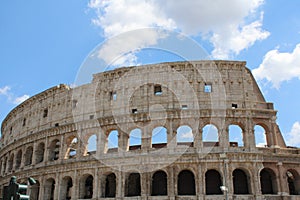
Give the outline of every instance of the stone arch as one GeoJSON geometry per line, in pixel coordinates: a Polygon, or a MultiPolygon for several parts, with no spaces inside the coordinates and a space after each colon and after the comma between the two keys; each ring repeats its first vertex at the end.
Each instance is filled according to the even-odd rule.
{"type": "Polygon", "coordinates": [[[66,176],[62,178],[60,185],[60,198],[58,199],[70,200],[71,198],[73,183],[73,181],[71,177],[70,176],[66,176]]]}
{"type": "Polygon", "coordinates": [[[202,129],[202,137],[203,145],[204,147],[209,146],[219,146],[219,131],[216,125],[212,124],[206,124],[202,129]]]}
{"type": "Polygon", "coordinates": [[[27,147],[27,148],[25,152],[25,166],[31,165],[32,163],[33,148],[34,147],[31,146],[27,147]]]}
{"type": "Polygon", "coordinates": [[[152,131],[151,140],[152,148],[161,148],[166,146],[167,144],[167,129],[163,126],[159,126],[155,127],[152,131]]]}
{"type": "Polygon", "coordinates": [[[36,157],[35,160],[36,158],[35,162],[37,163],[40,163],[44,161],[44,158],[45,146],[44,142],[40,142],[37,146],[37,148],[35,152],[36,157]]]}
{"type": "Polygon", "coordinates": [[[151,196],[166,196],[168,193],[168,186],[167,182],[168,180],[166,172],[159,170],[154,173],[152,177],[151,192],[151,196]]]}
{"type": "Polygon", "coordinates": [[[40,183],[37,179],[36,181],[36,185],[35,183],[32,187],[31,185],[30,200],[39,200],[40,188],[40,183]]]}
{"type": "Polygon", "coordinates": [[[216,170],[214,169],[210,169],[206,171],[205,176],[205,181],[206,195],[219,195],[223,194],[220,188],[222,185],[222,181],[220,173],[216,170]]]}
{"type": "Polygon", "coordinates": [[[86,145],[87,143],[86,148],[86,155],[88,155],[95,154],[97,151],[97,144],[98,146],[97,142],[98,138],[97,140],[97,134],[90,134],[87,140],[86,145]]]}
{"type": "Polygon", "coordinates": [[[245,138],[244,134],[244,130],[241,125],[237,124],[231,124],[228,126],[229,142],[231,147],[240,147],[244,146],[244,138],[245,138]]]}
{"type": "Polygon", "coordinates": [[[250,194],[250,188],[251,188],[249,184],[250,182],[248,174],[243,170],[241,169],[235,169],[232,174],[233,180],[233,184],[234,194],[250,194]]]}
{"type": "Polygon", "coordinates": [[[118,130],[114,129],[115,130],[111,130],[107,135],[107,144],[106,142],[107,149],[105,153],[113,152],[117,152],[118,150],[119,144],[119,140],[118,142],[119,135],[118,130]]]}
{"type": "Polygon", "coordinates": [[[54,161],[59,159],[60,145],[61,145],[59,140],[57,139],[53,139],[55,140],[52,140],[49,146],[48,159],[50,161],[54,161]]]}
{"type": "Polygon", "coordinates": [[[276,174],[275,174],[273,170],[269,168],[265,168],[260,171],[260,180],[261,190],[262,194],[276,194],[277,192],[276,174]]]}
{"type": "Polygon", "coordinates": [[[286,174],[289,191],[289,194],[292,195],[300,195],[300,177],[298,172],[294,169],[291,169],[287,170],[286,174]]]}
{"type": "Polygon", "coordinates": [[[131,130],[129,134],[129,150],[134,150],[141,149],[142,139],[142,133],[141,129],[137,128],[136,128],[132,130],[131,130]]]}
{"type": "Polygon", "coordinates": [[[106,198],[112,198],[116,197],[116,177],[115,173],[110,173],[104,176],[104,185],[103,183],[104,187],[103,194],[102,196],[106,198]]]}
{"type": "Polygon", "coordinates": [[[55,183],[55,179],[51,178],[49,178],[45,181],[44,190],[44,199],[47,200],[54,200],[55,183]]]}
{"type": "Polygon", "coordinates": [[[94,180],[93,176],[89,174],[87,174],[83,175],[80,179],[79,188],[79,198],[82,199],[91,199],[93,196],[93,184],[94,180]]]}
{"type": "Polygon", "coordinates": [[[125,184],[125,196],[128,197],[137,196],[141,196],[141,185],[140,174],[138,173],[130,173],[127,178],[125,184]]]}
{"type": "Polygon", "coordinates": [[[194,139],[194,135],[191,127],[187,125],[182,125],[178,127],[176,133],[177,133],[176,136],[177,145],[184,145],[193,146],[194,139]]]}
{"type": "Polygon", "coordinates": [[[20,168],[22,161],[22,150],[20,149],[17,153],[16,157],[16,161],[15,168],[18,169],[20,168]]]}
{"type": "Polygon", "coordinates": [[[255,146],[258,147],[266,147],[268,143],[267,142],[267,137],[266,133],[267,134],[265,126],[262,124],[256,124],[254,127],[254,132],[255,142],[255,146]]]}
{"type": "Polygon", "coordinates": [[[66,144],[65,144],[67,148],[66,147],[65,159],[69,159],[74,158],[77,156],[78,151],[78,147],[79,141],[77,137],[75,136],[77,135],[73,135],[69,136],[66,140],[66,144]]]}
{"type": "Polygon", "coordinates": [[[10,156],[8,163],[8,170],[10,173],[13,169],[14,160],[14,156],[13,152],[10,156]]]}
{"type": "Polygon", "coordinates": [[[192,171],[188,170],[182,170],[178,175],[177,185],[177,189],[178,195],[194,195],[196,194],[195,181],[194,173],[192,171]]]}

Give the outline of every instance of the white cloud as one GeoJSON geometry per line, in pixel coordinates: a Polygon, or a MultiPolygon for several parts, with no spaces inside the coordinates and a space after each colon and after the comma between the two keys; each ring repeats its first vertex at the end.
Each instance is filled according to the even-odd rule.
{"type": "Polygon", "coordinates": [[[272,83],[273,87],[279,89],[282,82],[290,80],[293,78],[297,78],[300,79],[300,42],[291,53],[283,52],[279,52],[279,50],[277,49],[272,50],[266,53],[266,54],[263,61],[258,68],[257,68],[252,71],[254,76],[257,80],[261,80],[266,79],[268,82],[272,83]]]}
{"type": "MultiPolygon", "coordinates": [[[[97,16],[92,22],[101,28],[105,37],[108,38],[125,32],[143,28],[162,28],[173,31],[179,31],[190,36],[199,36],[211,42],[214,48],[212,55],[216,58],[227,58],[233,55],[237,55],[244,49],[248,48],[253,45],[256,41],[265,39],[270,34],[262,29],[262,25],[263,13],[257,17],[258,9],[264,2],[264,0],[247,0],[243,1],[237,0],[213,0],[200,0],[196,1],[192,0],[179,1],[171,0],[166,1],[150,0],[120,0],[116,1],[110,0],[90,0],[89,7],[96,10],[97,16]]],[[[151,33],[149,34],[137,34],[129,40],[123,40],[124,47],[120,46],[116,47],[114,43],[112,48],[106,47],[108,49],[115,49],[122,48],[120,52],[124,58],[119,60],[125,62],[128,60],[135,61],[135,52],[130,52],[131,48],[138,49],[157,42],[161,35],[151,33]],[[127,44],[132,41],[132,44],[127,44]]],[[[109,50],[104,57],[104,59],[111,58],[116,59],[116,53],[109,50]]]]}
{"type": "Polygon", "coordinates": [[[19,97],[18,97],[14,99],[13,103],[15,104],[19,104],[26,100],[31,96],[27,95],[24,95],[19,97]]]}
{"type": "Polygon", "coordinates": [[[287,135],[287,145],[294,146],[300,146],[300,121],[299,123],[298,121],[294,123],[291,129],[291,130],[287,135]]]}
{"type": "Polygon", "coordinates": [[[26,95],[26,94],[22,96],[18,97],[14,96],[16,95],[11,92],[11,87],[9,86],[5,86],[1,88],[0,89],[0,95],[2,95],[6,97],[8,101],[9,102],[15,104],[19,104],[23,102],[24,101],[29,98],[29,95],[26,95]]]}
{"type": "Polygon", "coordinates": [[[180,139],[193,139],[194,137],[192,131],[188,131],[190,132],[180,133],[180,139]]]}

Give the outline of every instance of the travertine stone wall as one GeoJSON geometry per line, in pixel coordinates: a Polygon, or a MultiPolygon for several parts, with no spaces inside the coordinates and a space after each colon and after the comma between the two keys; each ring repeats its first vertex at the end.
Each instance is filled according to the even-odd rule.
{"type": "Polygon", "coordinates": [[[266,102],[245,62],[233,61],[194,61],[192,62],[176,62],[121,68],[111,71],[95,74],[91,83],[73,88],[62,84],[35,95],[12,110],[4,120],[1,128],[2,136],[0,142],[0,185],[4,186],[8,183],[10,176],[15,175],[21,180],[29,176],[36,178],[40,184],[33,189],[32,199],[64,199],[68,196],[72,199],[103,199],[108,192],[107,185],[115,186],[115,198],[123,199],[225,199],[222,194],[208,195],[206,189],[206,171],[215,170],[220,174],[221,183],[227,187],[229,199],[262,199],[271,195],[264,192],[262,178],[264,171],[272,177],[272,199],[280,199],[283,195],[287,199],[297,199],[291,194],[291,178],[287,181],[291,173],[296,192],[300,192],[299,169],[300,157],[298,148],[287,148],[276,122],[276,112],[272,103],[266,102]],[[162,170],[167,176],[167,195],[152,196],[153,180],[154,173],[162,170]],[[181,173],[186,170],[193,174],[195,194],[181,196],[180,181],[181,173]],[[128,188],[130,173],[139,173],[140,193],[134,197],[125,197],[128,191],[136,187],[128,188]],[[237,181],[233,174],[240,173],[240,169],[247,178],[247,194],[237,194],[237,181]],[[256,147],[254,125],[259,125],[264,129],[267,143],[265,147],[256,147]],[[214,125],[218,133],[217,141],[206,141],[203,137],[203,130],[206,125],[214,125]],[[229,139],[229,125],[236,125],[241,129],[242,145],[229,139]],[[167,141],[158,144],[152,142],[155,127],[165,127],[167,141]],[[176,137],[181,126],[189,126],[192,136],[190,142],[182,142],[176,137]],[[141,133],[139,145],[130,145],[131,131],[137,128],[141,133]],[[109,143],[110,134],[117,131],[117,146],[112,148],[109,143]],[[96,149],[92,151],[88,150],[91,136],[95,136],[96,149]],[[113,173],[115,177],[115,183],[106,184],[107,176],[113,173]]]}

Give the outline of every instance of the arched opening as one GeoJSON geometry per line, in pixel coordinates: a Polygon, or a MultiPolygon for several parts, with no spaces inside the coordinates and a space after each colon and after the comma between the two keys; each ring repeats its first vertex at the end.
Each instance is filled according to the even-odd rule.
{"type": "Polygon", "coordinates": [[[152,148],[162,148],[166,146],[167,144],[167,129],[164,127],[160,126],[155,128],[152,130],[152,135],[151,140],[152,148]]]}
{"type": "Polygon", "coordinates": [[[240,147],[244,146],[243,136],[243,132],[240,126],[236,125],[229,125],[229,138],[230,146],[233,147],[240,147]]]}
{"type": "Polygon", "coordinates": [[[36,163],[40,163],[44,161],[44,158],[45,144],[42,142],[38,144],[37,149],[35,152],[36,156],[36,163]]]}
{"type": "Polygon", "coordinates": [[[267,147],[266,133],[265,129],[261,126],[259,125],[255,125],[254,127],[254,131],[255,141],[256,147],[267,147]]]}
{"type": "Polygon", "coordinates": [[[72,178],[68,176],[63,178],[60,186],[61,189],[60,194],[60,199],[68,200],[72,199],[71,198],[73,183],[72,178]]]}
{"type": "Polygon", "coordinates": [[[9,172],[11,172],[13,168],[14,156],[14,154],[11,154],[8,164],[8,168],[9,172]]]}
{"type": "Polygon", "coordinates": [[[136,150],[141,149],[142,137],[142,133],[141,129],[135,128],[137,129],[132,130],[129,135],[129,150],[136,150]]]}
{"type": "Polygon", "coordinates": [[[167,174],[163,171],[158,171],[154,173],[152,177],[152,188],[151,195],[154,196],[166,196],[167,194],[167,174]]]}
{"type": "Polygon", "coordinates": [[[52,141],[49,146],[49,151],[48,160],[51,161],[58,160],[59,158],[60,142],[58,139],[56,139],[52,141]]]}
{"type": "Polygon", "coordinates": [[[18,169],[20,168],[22,160],[22,150],[20,150],[17,152],[16,159],[16,163],[15,168],[18,169]]]}
{"type": "Polygon", "coordinates": [[[183,125],[184,126],[180,126],[177,130],[176,138],[177,144],[178,145],[182,145],[193,146],[194,136],[192,130],[189,126],[183,125]]]}
{"type": "Polygon", "coordinates": [[[202,130],[202,137],[203,145],[204,147],[219,146],[219,135],[218,130],[216,126],[212,124],[207,124],[209,125],[204,126],[202,130]]]}
{"type": "Polygon", "coordinates": [[[42,199],[49,200],[54,200],[55,183],[55,180],[52,178],[50,178],[46,180],[44,187],[44,198],[42,199]]]}
{"type": "Polygon", "coordinates": [[[96,134],[94,134],[90,136],[87,143],[87,155],[91,155],[96,153],[97,149],[97,138],[96,134]]]}
{"type": "Polygon", "coordinates": [[[36,179],[36,184],[32,185],[31,188],[30,196],[30,200],[39,200],[40,186],[39,180],[38,182],[36,179]]]}
{"type": "Polygon", "coordinates": [[[67,149],[65,157],[67,159],[76,158],[77,151],[78,147],[78,141],[77,137],[73,136],[71,136],[67,139],[66,143],[67,147],[67,149]]]}
{"type": "Polygon", "coordinates": [[[219,195],[223,194],[220,188],[222,186],[222,182],[220,173],[216,170],[210,169],[212,170],[208,170],[205,174],[205,182],[206,194],[209,195],[219,195]]]}
{"type": "Polygon", "coordinates": [[[125,196],[127,197],[136,196],[140,196],[141,194],[141,189],[140,178],[140,174],[138,173],[130,173],[126,181],[126,187],[125,196]]]}
{"type": "Polygon", "coordinates": [[[184,170],[180,172],[178,176],[178,185],[177,183],[178,191],[178,195],[195,195],[195,180],[194,175],[191,171],[187,170],[184,170]]]}
{"type": "Polygon", "coordinates": [[[292,195],[299,195],[300,193],[300,177],[297,171],[292,169],[293,170],[288,170],[286,173],[288,186],[289,188],[289,194],[292,195]]]}
{"type": "Polygon", "coordinates": [[[116,130],[114,130],[110,132],[107,139],[107,144],[108,142],[107,146],[108,150],[107,148],[107,152],[117,152],[118,150],[118,131],[116,130]]]}
{"type": "Polygon", "coordinates": [[[79,197],[82,199],[91,199],[93,196],[93,176],[91,175],[84,175],[81,179],[79,186],[80,187],[79,192],[79,197]]]}
{"type": "Polygon", "coordinates": [[[275,194],[277,193],[276,176],[272,169],[266,168],[264,168],[260,173],[260,178],[261,190],[262,194],[275,194]]]}
{"type": "Polygon", "coordinates": [[[249,194],[249,184],[248,177],[244,171],[240,169],[235,169],[233,172],[233,180],[234,194],[249,194]]]}
{"type": "Polygon", "coordinates": [[[116,175],[114,173],[110,173],[112,174],[107,175],[105,179],[105,190],[104,197],[109,198],[114,198],[116,195],[116,175]]]}
{"type": "Polygon", "coordinates": [[[32,148],[31,146],[27,148],[25,152],[25,166],[31,165],[32,163],[33,148],[33,146],[32,148]]]}

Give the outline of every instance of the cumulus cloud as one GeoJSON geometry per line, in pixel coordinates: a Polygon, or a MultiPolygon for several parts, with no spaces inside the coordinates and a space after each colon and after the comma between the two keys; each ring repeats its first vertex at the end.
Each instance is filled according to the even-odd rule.
{"type": "Polygon", "coordinates": [[[19,104],[23,102],[24,101],[29,98],[29,95],[26,95],[26,94],[22,96],[16,97],[16,95],[11,92],[11,87],[9,86],[4,86],[0,88],[0,95],[1,95],[7,98],[8,102],[15,104],[19,104]]]}
{"type": "Polygon", "coordinates": [[[24,96],[17,97],[15,98],[13,103],[15,104],[19,104],[26,100],[31,96],[27,95],[22,95],[24,96]]]}
{"type": "MultiPolygon", "coordinates": [[[[110,0],[90,0],[89,7],[96,11],[97,17],[93,19],[93,23],[102,29],[105,38],[109,38],[125,32],[143,28],[161,28],[173,31],[178,31],[191,36],[200,37],[211,42],[214,49],[211,54],[216,58],[227,58],[233,55],[238,54],[244,49],[248,48],[253,45],[256,41],[265,39],[270,34],[262,29],[263,12],[259,13],[259,8],[264,2],[264,0],[247,0],[243,1],[237,0],[230,0],[226,1],[222,0],[200,0],[196,1],[192,0],[179,1],[171,0],[166,1],[150,0],[120,0],[116,1],[110,0]]],[[[132,45],[127,46],[129,42],[136,46],[132,49],[138,49],[157,42],[162,36],[158,33],[154,34],[150,32],[150,34],[136,34],[135,37],[123,40],[124,47],[118,46],[122,48],[122,52],[125,60],[134,60],[135,52],[131,52],[132,45]],[[123,51],[129,52],[128,55],[123,51]]],[[[115,48],[108,48],[106,45],[106,50],[104,59],[114,57],[116,53],[110,50],[115,48]]]]}
{"type": "Polygon", "coordinates": [[[1,88],[0,89],[0,95],[4,95],[7,96],[10,89],[10,87],[9,86],[5,86],[1,88]]]}
{"type": "Polygon", "coordinates": [[[188,131],[190,132],[184,132],[180,134],[180,139],[185,139],[183,140],[188,139],[193,139],[194,136],[193,135],[192,131],[188,131]]]}
{"type": "Polygon", "coordinates": [[[254,75],[257,80],[262,80],[264,79],[271,83],[275,88],[279,89],[282,82],[290,80],[294,78],[296,78],[300,79],[300,42],[294,49],[291,53],[285,52],[281,52],[277,49],[272,50],[266,53],[262,62],[259,66],[259,67],[255,69],[252,71],[254,75]]]}
{"type": "Polygon", "coordinates": [[[294,146],[300,146],[300,121],[299,123],[298,121],[294,123],[292,127],[290,132],[288,133],[287,134],[287,145],[294,146]]]}

